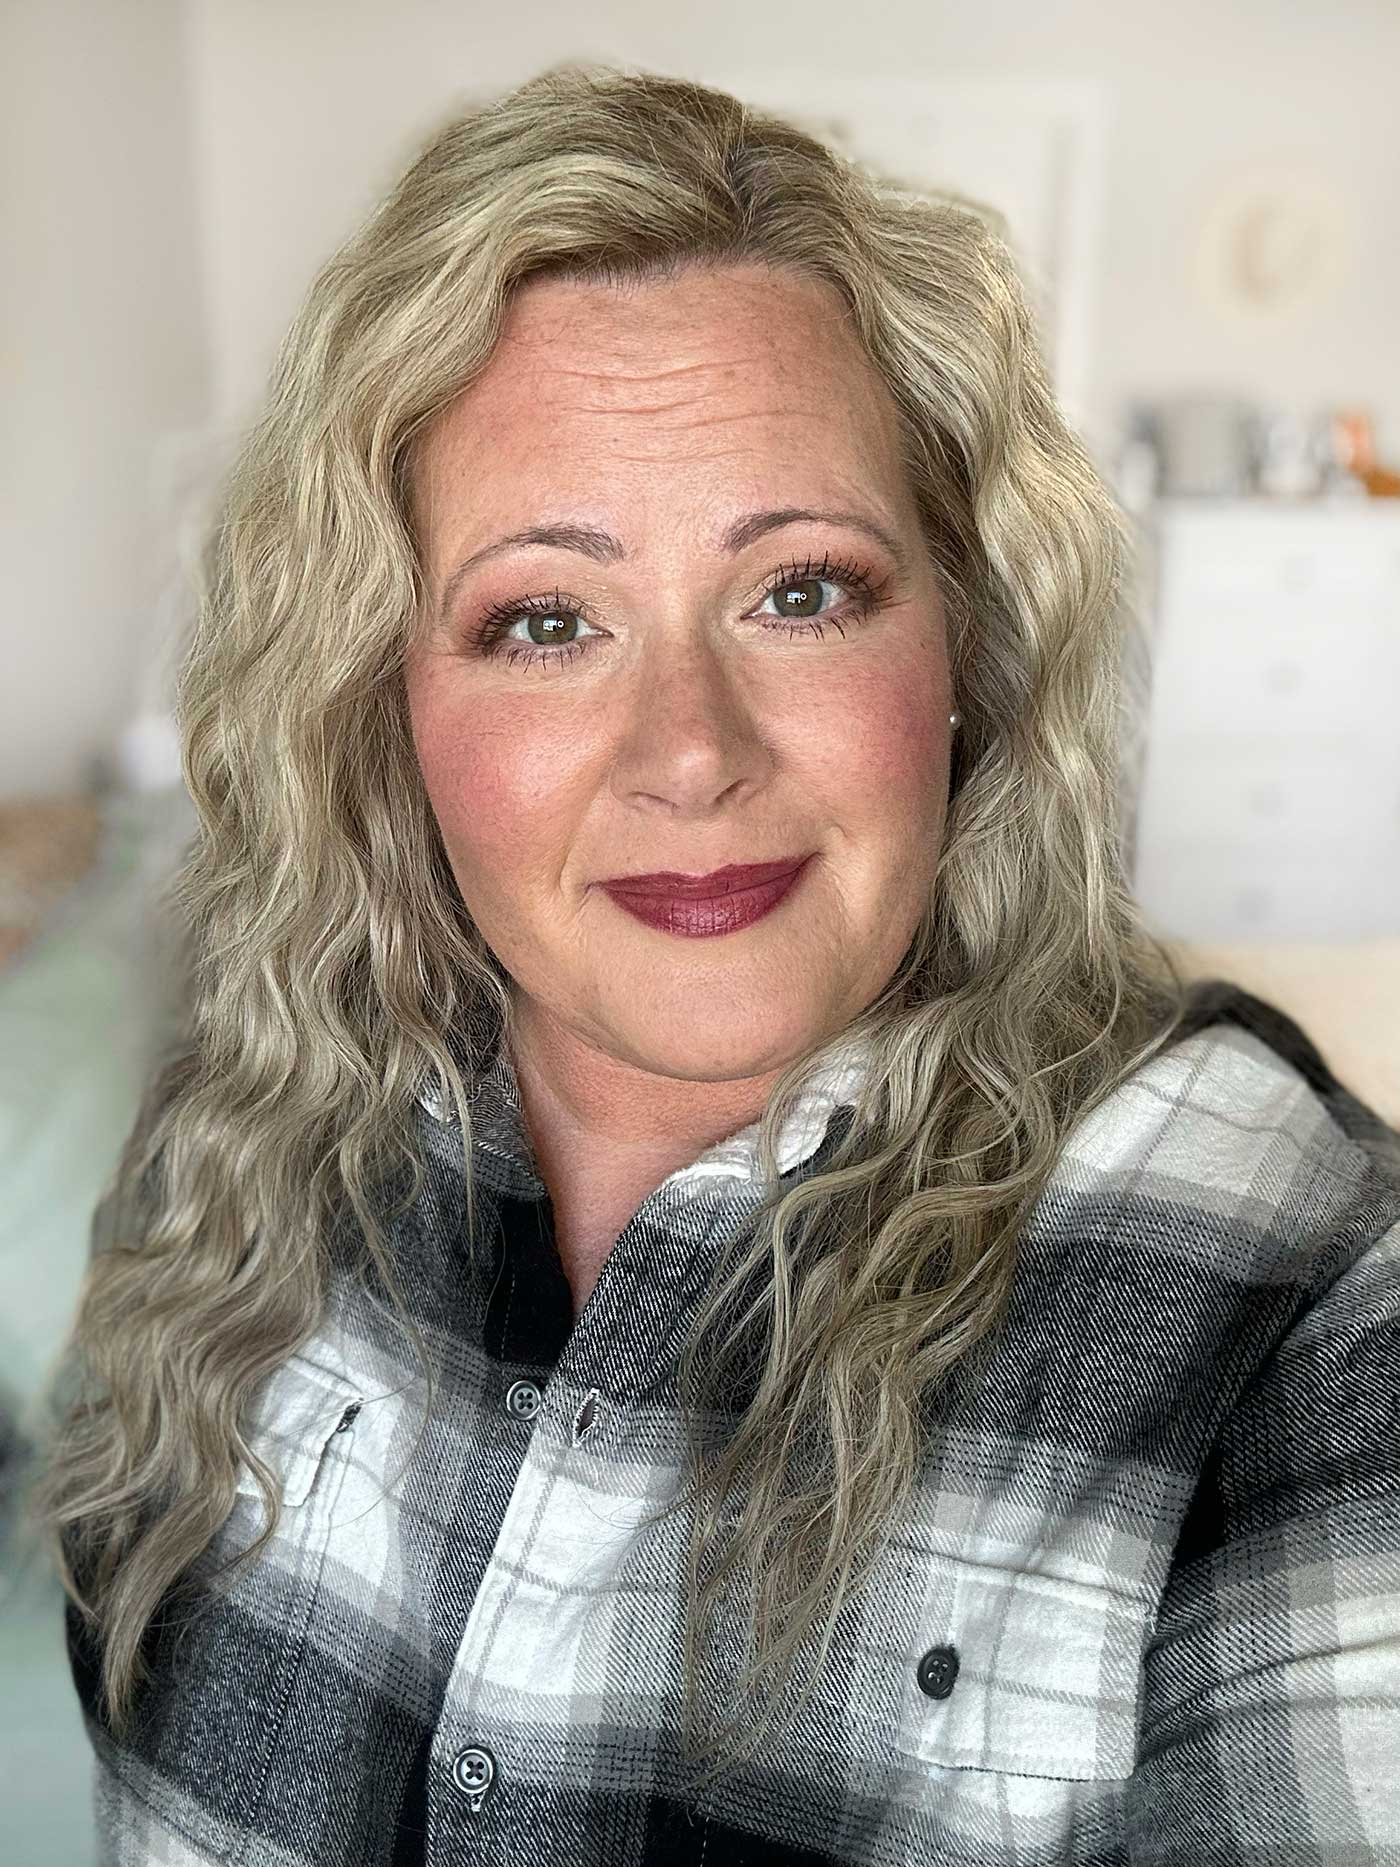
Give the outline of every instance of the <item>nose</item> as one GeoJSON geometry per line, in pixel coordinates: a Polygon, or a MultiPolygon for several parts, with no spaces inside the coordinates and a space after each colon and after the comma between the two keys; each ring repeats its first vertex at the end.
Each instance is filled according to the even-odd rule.
{"type": "Polygon", "coordinates": [[[772,767],[772,754],[751,692],[744,691],[740,658],[726,659],[714,644],[696,635],[679,647],[674,636],[663,647],[659,630],[655,647],[630,698],[628,720],[614,760],[614,789],[622,800],[645,798],[689,814],[710,811],[760,786],[772,767]]]}

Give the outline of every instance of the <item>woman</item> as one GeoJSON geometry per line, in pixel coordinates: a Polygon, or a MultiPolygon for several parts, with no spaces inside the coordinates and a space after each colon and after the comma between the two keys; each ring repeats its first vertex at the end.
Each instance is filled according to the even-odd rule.
{"type": "Polygon", "coordinates": [[[1400,1174],[1383,1129],[1280,1013],[1224,986],[1191,991],[1140,925],[1120,867],[1114,770],[1120,522],[1049,393],[1011,261],[976,213],[881,185],[787,125],[691,83],[570,67],[447,125],[314,286],[228,492],[181,696],[187,775],[202,827],[182,884],[195,964],[188,1041],[158,1078],[108,1201],[74,1342],[80,1377],[41,1494],[68,1568],[72,1660],[98,1756],[103,1861],[595,1863],[1380,1860],[1394,1844],[1399,1515],[1393,1394],[1400,1174]]]}

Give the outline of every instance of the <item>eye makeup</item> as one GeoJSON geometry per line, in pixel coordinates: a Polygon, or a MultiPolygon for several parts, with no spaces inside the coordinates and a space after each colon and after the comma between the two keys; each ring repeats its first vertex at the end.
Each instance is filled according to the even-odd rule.
{"type": "MultiPolygon", "coordinates": [[[[856,560],[823,556],[782,565],[768,577],[757,596],[760,603],[804,584],[836,585],[847,592],[847,600],[813,615],[793,609],[753,617],[765,628],[785,631],[788,635],[809,634],[821,639],[829,625],[844,633],[846,626],[864,621],[885,602],[888,583],[856,560]]],[[[559,620],[576,619],[592,626],[589,605],[557,588],[550,594],[530,594],[491,606],[466,631],[471,650],[485,660],[502,660],[506,665],[542,668],[552,662],[562,664],[594,651],[588,645],[596,636],[551,645],[507,640],[507,632],[523,620],[533,616],[559,620]]]]}

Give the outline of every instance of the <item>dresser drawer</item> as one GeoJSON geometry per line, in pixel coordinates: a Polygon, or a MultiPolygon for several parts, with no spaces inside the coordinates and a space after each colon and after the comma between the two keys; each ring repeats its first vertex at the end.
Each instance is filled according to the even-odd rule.
{"type": "Polygon", "coordinates": [[[1155,645],[1150,698],[1153,733],[1218,733],[1293,736],[1361,733],[1383,742],[1394,741],[1396,708],[1400,695],[1400,612],[1361,619],[1343,628],[1324,614],[1299,612],[1296,605],[1270,607],[1252,599],[1229,607],[1167,615],[1155,645]]]}
{"type": "Polygon", "coordinates": [[[1390,860],[1400,867],[1400,751],[1388,757],[1346,738],[1295,738],[1163,734],[1152,739],[1147,747],[1138,820],[1139,842],[1184,842],[1200,848],[1290,850],[1297,860],[1336,859],[1349,848],[1355,860],[1390,860]]]}
{"type": "Polygon", "coordinates": [[[1134,888],[1150,930],[1171,939],[1248,942],[1357,940],[1393,936],[1400,928],[1400,870],[1393,859],[1346,859],[1347,849],[1335,860],[1264,848],[1234,849],[1201,846],[1188,840],[1154,839],[1139,842],[1134,888]]]}
{"type": "Polygon", "coordinates": [[[1300,506],[1278,511],[1240,506],[1169,512],[1159,525],[1158,544],[1162,596],[1165,604],[1237,596],[1272,599],[1400,596],[1400,513],[1378,513],[1363,505],[1357,510],[1300,506]]]}

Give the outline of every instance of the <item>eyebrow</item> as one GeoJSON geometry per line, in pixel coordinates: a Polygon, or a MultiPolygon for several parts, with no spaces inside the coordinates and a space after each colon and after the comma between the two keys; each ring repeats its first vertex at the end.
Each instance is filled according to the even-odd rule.
{"type": "MultiPolygon", "coordinates": [[[[488,544],[457,564],[445,581],[438,606],[439,617],[446,614],[465,577],[481,563],[514,548],[532,545],[549,546],[577,552],[601,564],[623,560],[628,555],[621,541],[605,530],[573,523],[557,523],[529,527],[488,544]]],[[[730,525],[719,542],[728,555],[735,556],[764,535],[798,522],[826,523],[863,532],[880,541],[904,576],[908,571],[907,553],[889,529],[869,516],[860,512],[794,507],[783,507],[750,512],[730,525]]]]}

